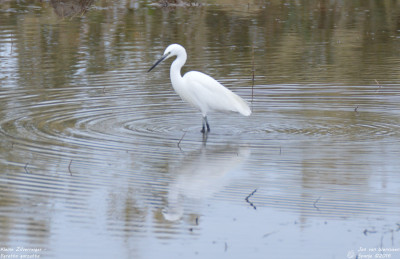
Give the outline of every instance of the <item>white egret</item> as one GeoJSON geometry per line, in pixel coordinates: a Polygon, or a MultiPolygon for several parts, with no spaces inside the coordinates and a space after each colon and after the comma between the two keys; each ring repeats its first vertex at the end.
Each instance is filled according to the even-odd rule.
{"type": "Polygon", "coordinates": [[[172,85],[175,91],[182,99],[197,109],[202,113],[203,119],[202,129],[201,132],[205,133],[210,131],[210,127],[207,120],[207,113],[213,111],[228,111],[237,112],[245,116],[249,116],[251,111],[247,103],[240,97],[228,89],[211,77],[203,73],[195,71],[187,72],[182,78],[181,73],[181,69],[187,59],[186,49],[178,44],[172,44],[167,47],[163,55],[148,71],[149,72],[161,62],[173,56],[177,57],[172,63],[170,70],[170,77],[172,85]]]}

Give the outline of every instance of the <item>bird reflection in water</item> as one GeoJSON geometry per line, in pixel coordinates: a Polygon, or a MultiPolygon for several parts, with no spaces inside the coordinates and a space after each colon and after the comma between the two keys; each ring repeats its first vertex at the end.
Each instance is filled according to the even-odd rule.
{"type": "Polygon", "coordinates": [[[233,177],[233,172],[249,157],[250,153],[249,147],[244,147],[227,145],[222,147],[210,148],[203,145],[201,149],[192,152],[185,156],[181,162],[169,171],[173,178],[169,186],[167,198],[167,206],[162,212],[165,219],[169,221],[175,221],[181,219],[184,214],[184,202],[188,200],[198,204],[204,199],[213,195],[226,186],[233,177]]]}

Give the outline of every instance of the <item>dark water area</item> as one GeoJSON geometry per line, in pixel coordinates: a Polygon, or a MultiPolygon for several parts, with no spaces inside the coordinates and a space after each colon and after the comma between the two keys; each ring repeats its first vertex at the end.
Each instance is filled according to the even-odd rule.
{"type": "Polygon", "coordinates": [[[162,4],[144,1],[0,1],[0,255],[5,257],[58,258],[400,258],[400,4],[395,1],[223,1],[162,4]],[[146,72],[172,42],[186,47],[188,59],[183,71],[197,70],[208,74],[249,102],[253,112],[249,118],[236,114],[213,113],[208,116],[212,130],[205,139],[201,133],[201,114],[182,101],[173,91],[169,77],[170,60],[164,62],[150,73],[146,72]]]}

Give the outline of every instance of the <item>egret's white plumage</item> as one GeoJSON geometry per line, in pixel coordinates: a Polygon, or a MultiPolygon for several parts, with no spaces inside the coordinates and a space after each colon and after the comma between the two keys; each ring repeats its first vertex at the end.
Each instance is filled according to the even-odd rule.
{"type": "Polygon", "coordinates": [[[181,69],[187,59],[185,48],[178,44],[172,44],[166,48],[164,54],[149,70],[149,72],[162,61],[170,57],[174,56],[178,57],[172,63],[170,71],[170,77],[172,85],[175,91],[182,99],[201,111],[203,118],[203,126],[202,131],[204,134],[206,125],[208,132],[210,129],[207,119],[208,112],[215,111],[228,111],[237,112],[245,116],[249,116],[251,112],[250,108],[244,100],[233,92],[226,88],[213,78],[203,73],[195,71],[187,72],[182,78],[181,73],[181,69]]]}

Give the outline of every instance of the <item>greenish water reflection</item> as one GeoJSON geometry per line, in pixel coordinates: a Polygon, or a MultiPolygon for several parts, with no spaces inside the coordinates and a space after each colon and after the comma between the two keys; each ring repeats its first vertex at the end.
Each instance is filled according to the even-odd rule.
{"type": "MultiPolygon", "coordinates": [[[[165,8],[148,1],[49,1],[0,1],[0,250],[10,256],[18,246],[41,249],[33,252],[43,257],[72,258],[154,258],[161,257],[188,258],[193,256],[227,258],[342,258],[367,254],[357,248],[399,248],[398,215],[400,211],[399,171],[400,79],[400,7],[398,1],[234,1],[202,2],[201,6],[171,5],[165,8]],[[188,50],[188,61],[183,70],[197,70],[210,74],[252,104],[253,114],[248,118],[222,114],[211,115],[209,119],[214,126],[206,144],[198,130],[199,114],[186,106],[174,93],[169,81],[169,65],[164,64],[151,74],[145,73],[169,43],[181,43],[188,50]]],[[[395,250],[391,258],[400,256],[395,250]]]]}

